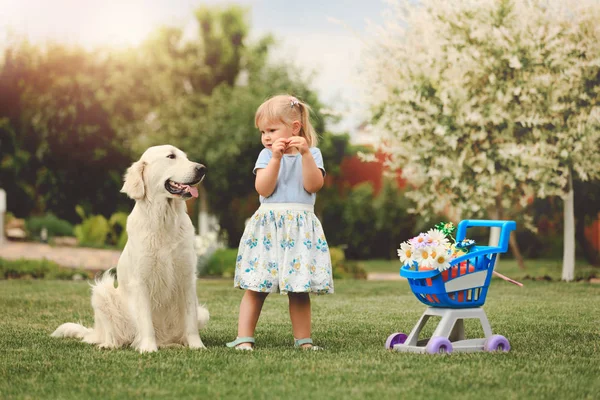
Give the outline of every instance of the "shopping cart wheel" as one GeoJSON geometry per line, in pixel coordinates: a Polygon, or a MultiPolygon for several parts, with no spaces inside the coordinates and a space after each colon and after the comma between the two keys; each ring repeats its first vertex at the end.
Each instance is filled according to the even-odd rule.
{"type": "Polygon", "coordinates": [[[401,332],[397,332],[388,336],[388,337],[385,344],[385,349],[389,350],[394,348],[392,347],[397,344],[402,344],[406,341],[407,337],[407,335],[401,332]]]}
{"type": "Polygon", "coordinates": [[[508,352],[510,349],[510,345],[508,340],[504,336],[500,335],[493,335],[487,339],[484,344],[484,350],[489,352],[498,351],[508,352]]]}
{"type": "Polygon", "coordinates": [[[447,353],[451,353],[453,349],[452,342],[451,344],[450,340],[444,337],[438,336],[439,337],[434,337],[429,340],[427,344],[425,349],[427,353],[431,354],[435,354],[439,353],[442,354],[447,353]]]}

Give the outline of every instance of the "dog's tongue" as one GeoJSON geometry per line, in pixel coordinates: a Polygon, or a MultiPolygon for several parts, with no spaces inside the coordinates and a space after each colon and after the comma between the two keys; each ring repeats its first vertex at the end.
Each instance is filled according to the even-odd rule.
{"type": "Polygon", "coordinates": [[[188,186],[187,189],[187,191],[191,194],[193,198],[197,198],[198,196],[198,188],[195,186],[188,186]]]}

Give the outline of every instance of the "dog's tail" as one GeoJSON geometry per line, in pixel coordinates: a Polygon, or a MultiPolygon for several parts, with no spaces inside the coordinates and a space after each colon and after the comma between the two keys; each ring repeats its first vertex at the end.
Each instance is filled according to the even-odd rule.
{"type": "Polygon", "coordinates": [[[58,337],[77,338],[82,339],[88,334],[93,332],[93,329],[84,327],[83,325],[74,323],[64,323],[57,328],[51,335],[53,337],[58,337]]]}
{"type": "Polygon", "coordinates": [[[198,322],[198,329],[203,329],[207,324],[209,320],[210,316],[208,309],[203,306],[199,305],[197,308],[198,322]]]}
{"type": "MultiPolygon", "coordinates": [[[[57,328],[51,335],[53,337],[79,338],[84,340],[94,342],[94,328],[88,328],[80,324],[74,323],[64,323],[57,328]]],[[[115,277],[111,270],[109,270],[104,272],[101,276],[96,278],[95,285],[92,285],[92,303],[94,306],[94,302],[98,302],[97,297],[105,292],[111,291],[115,290],[114,285],[115,277]]],[[[108,296],[100,296],[104,298],[108,296]]]]}

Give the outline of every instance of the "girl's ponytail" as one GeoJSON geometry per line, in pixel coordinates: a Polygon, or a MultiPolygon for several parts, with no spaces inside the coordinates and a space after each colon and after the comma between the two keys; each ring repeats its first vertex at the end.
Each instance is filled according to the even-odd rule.
{"type": "Polygon", "coordinates": [[[301,134],[306,140],[309,147],[316,147],[318,143],[318,137],[315,130],[310,121],[310,114],[312,110],[308,105],[302,102],[298,101],[298,107],[300,108],[301,120],[302,127],[301,128],[301,134]]]}

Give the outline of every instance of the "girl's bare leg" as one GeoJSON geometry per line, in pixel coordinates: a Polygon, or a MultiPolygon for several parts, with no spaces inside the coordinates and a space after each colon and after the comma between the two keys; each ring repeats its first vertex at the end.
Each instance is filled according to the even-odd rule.
{"type": "MultiPolygon", "coordinates": [[[[253,337],[254,333],[263,305],[268,293],[255,292],[251,290],[246,290],[241,302],[238,321],[238,337],[253,337]]],[[[242,343],[237,346],[240,347],[252,347],[252,343],[242,343]]]]}
{"type": "MultiPolygon", "coordinates": [[[[303,339],[311,337],[311,305],[309,293],[288,293],[290,318],[291,318],[293,333],[295,339],[303,339]]],[[[312,344],[306,344],[301,347],[312,347],[312,344]]]]}

